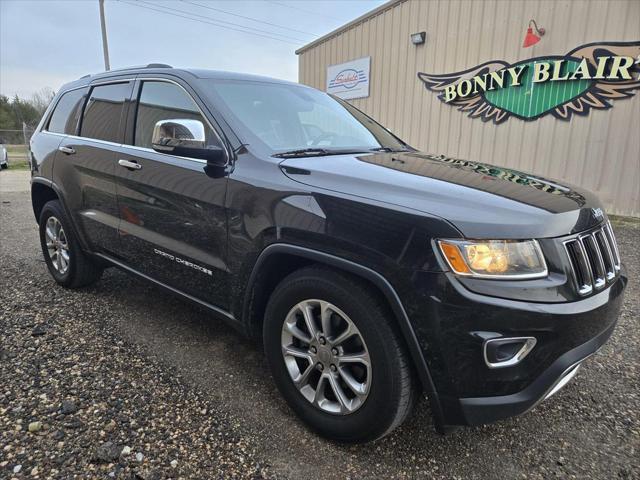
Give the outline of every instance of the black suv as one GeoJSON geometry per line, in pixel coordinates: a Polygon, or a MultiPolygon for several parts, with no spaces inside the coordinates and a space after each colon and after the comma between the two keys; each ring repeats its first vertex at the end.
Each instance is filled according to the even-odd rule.
{"type": "Polygon", "coordinates": [[[96,282],[105,267],[116,266],[209,309],[243,333],[262,340],[274,380],[292,409],[316,432],[343,442],[369,441],[386,435],[405,420],[421,391],[428,396],[436,428],[442,432],[456,425],[476,425],[523,413],[558,390],[575,375],[582,362],[606,342],[614,329],[627,281],[612,230],[597,198],[584,190],[517,171],[417,151],[350,104],[304,85],[253,76],[200,70],[183,70],[157,64],[84,77],[62,87],[31,139],[32,199],[43,251],[51,276],[64,287],[77,288],[96,282]]]}

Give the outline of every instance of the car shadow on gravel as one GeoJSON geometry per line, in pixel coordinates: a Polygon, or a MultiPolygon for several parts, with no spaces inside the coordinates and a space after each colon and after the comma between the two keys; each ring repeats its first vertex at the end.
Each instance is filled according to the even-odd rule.
{"type": "MultiPolygon", "coordinates": [[[[111,303],[111,318],[116,319],[119,328],[128,341],[142,344],[149,355],[197,384],[214,400],[228,405],[252,433],[263,436],[263,446],[273,441],[278,450],[293,452],[300,447],[309,448],[337,449],[349,454],[366,455],[370,447],[340,445],[321,439],[308,430],[294,415],[280,395],[271,379],[261,344],[247,339],[214,314],[171,295],[156,287],[111,268],[97,286],[86,292],[109,302],[116,295],[118,303],[111,303]]],[[[387,443],[394,443],[403,437],[422,437],[423,442],[439,442],[443,439],[434,430],[427,401],[422,397],[410,419],[392,435],[376,443],[381,446],[387,443]]]]}

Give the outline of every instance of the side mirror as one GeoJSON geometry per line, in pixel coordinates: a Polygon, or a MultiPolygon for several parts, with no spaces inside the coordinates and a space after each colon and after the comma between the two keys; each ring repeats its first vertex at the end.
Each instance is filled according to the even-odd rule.
{"type": "Polygon", "coordinates": [[[206,160],[208,166],[222,167],[226,165],[226,152],[220,147],[206,144],[205,126],[200,120],[186,119],[168,119],[159,121],[155,124],[152,136],[152,146],[154,150],[163,153],[169,153],[173,155],[204,160],[206,160]]]}

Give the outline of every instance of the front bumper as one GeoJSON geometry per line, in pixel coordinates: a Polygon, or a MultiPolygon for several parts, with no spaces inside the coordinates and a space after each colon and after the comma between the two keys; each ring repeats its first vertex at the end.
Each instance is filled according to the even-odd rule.
{"type": "Polygon", "coordinates": [[[476,425],[494,422],[498,420],[522,414],[536,406],[540,402],[548,398],[555,393],[573,378],[583,361],[595,353],[611,336],[615,327],[616,321],[603,332],[594,338],[561,356],[535,380],[522,391],[509,395],[491,397],[461,398],[459,401],[465,425],[476,425]]]}
{"type": "Polygon", "coordinates": [[[435,420],[442,426],[453,425],[475,425],[492,422],[526,412],[550,394],[563,380],[567,380],[581,362],[594,353],[608,340],[614,330],[622,303],[627,277],[623,266],[619,277],[611,286],[595,295],[572,302],[552,303],[523,302],[481,295],[468,290],[449,273],[415,275],[413,288],[416,293],[407,303],[410,307],[408,312],[435,386],[437,399],[442,415],[435,420]],[[491,369],[486,364],[483,355],[483,339],[501,337],[536,337],[537,343],[533,350],[518,364],[507,368],[491,369]]]}

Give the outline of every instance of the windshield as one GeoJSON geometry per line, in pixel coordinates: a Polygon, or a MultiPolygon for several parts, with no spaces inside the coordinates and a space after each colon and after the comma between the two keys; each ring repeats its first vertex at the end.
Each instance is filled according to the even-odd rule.
{"type": "Polygon", "coordinates": [[[347,103],[314,89],[302,86],[284,84],[243,81],[228,81],[210,80],[208,84],[227,111],[227,115],[244,128],[237,132],[246,143],[253,144],[258,143],[272,154],[300,150],[320,150],[329,152],[333,150],[368,151],[377,149],[395,151],[410,148],[406,144],[368,117],[347,103]]]}

